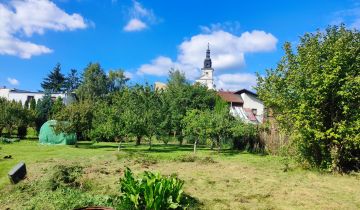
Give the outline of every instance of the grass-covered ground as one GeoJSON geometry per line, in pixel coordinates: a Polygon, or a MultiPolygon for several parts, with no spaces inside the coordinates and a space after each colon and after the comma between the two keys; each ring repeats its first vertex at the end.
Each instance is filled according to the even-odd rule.
{"type": "Polygon", "coordinates": [[[158,171],[163,175],[177,174],[179,178],[185,180],[184,191],[189,195],[197,199],[198,206],[203,209],[360,209],[360,174],[346,175],[330,174],[300,169],[291,163],[287,168],[283,159],[279,157],[234,152],[229,149],[219,153],[200,147],[196,157],[192,157],[192,145],[185,145],[181,147],[173,143],[167,146],[160,144],[154,145],[153,150],[149,151],[146,145],[136,147],[132,144],[125,144],[121,151],[117,152],[117,143],[95,143],[85,142],[79,143],[79,147],[69,146],[48,146],[40,145],[34,141],[21,141],[20,143],[0,144],[0,199],[0,209],[24,209],[28,208],[43,209],[71,209],[80,205],[107,202],[118,195],[119,186],[118,182],[126,166],[132,169],[136,174],[145,170],[158,171]],[[48,180],[55,166],[64,165],[78,165],[83,167],[80,185],[81,190],[67,191],[50,191],[48,180]],[[28,172],[27,179],[16,185],[9,184],[7,173],[18,161],[26,161],[28,172]],[[12,159],[1,159],[6,155],[12,155],[12,159]],[[82,199],[82,203],[75,202],[82,199]]]}

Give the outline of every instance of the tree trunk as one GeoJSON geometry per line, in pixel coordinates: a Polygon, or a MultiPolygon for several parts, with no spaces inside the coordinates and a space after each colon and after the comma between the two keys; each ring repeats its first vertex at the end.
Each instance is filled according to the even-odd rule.
{"type": "Polygon", "coordinates": [[[214,148],[215,143],[214,139],[212,139],[211,146],[211,150],[215,149],[214,148]]]}
{"type": "Polygon", "coordinates": [[[149,140],[149,150],[153,149],[152,148],[152,137],[150,135],[149,140]]]}
{"type": "Polygon", "coordinates": [[[218,149],[219,154],[221,151],[221,139],[219,136],[217,139],[218,149]]]}
{"type": "Polygon", "coordinates": [[[195,140],[194,145],[194,151],[193,151],[195,155],[196,151],[196,148],[198,140],[195,140]]]}
{"type": "Polygon", "coordinates": [[[183,136],[181,135],[179,135],[178,139],[180,147],[181,145],[182,147],[183,141],[183,136]]]}
{"type": "Polygon", "coordinates": [[[141,136],[137,136],[136,139],[136,146],[140,145],[141,141],[141,136]]]}

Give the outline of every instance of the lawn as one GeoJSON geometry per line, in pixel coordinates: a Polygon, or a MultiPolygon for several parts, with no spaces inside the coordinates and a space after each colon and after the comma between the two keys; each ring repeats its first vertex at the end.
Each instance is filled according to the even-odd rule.
{"type": "Polygon", "coordinates": [[[46,194],[51,195],[50,191],[41,189],[43,194],[33,190],[27,191],[24,186],[34,186],[30,189],[38,189],[38,180],[44,180],[55,166],[62,164],[76,164],[85,167],[83,176],[87,183],[91,183],[91,187],[87,190],[90,195],[118,195],[119,179],[123,174],[125,167],[131,168],[136,174],[146,170],[157,171],[165,175],[175,174],[185,181],[184,192],[197,200],[199,208],[204,209],[360,209],[360,174],[344,175],[324,173],[299,168],[289,161],[289,168],[282,157],[268,156],[225,150],[219,153],[200,146],[196,157],[192,156],[192,145],[179,146],[175,144],[164,145],[159,143],[154,145],[153,150],[149,151],[146,145],[136,147],[132,143],[125,144],[119,153],[117,149],[117,143],[95,143],[85,142],[79,143],[78,147],[70,146],[48,146],[40,145],[34,141],[22,141],[18,143],[1,144],[0,157],[7,155],[12,155],[12,159],[0,160],[0,209],[24,209],[34,207],[38,209],[44,209],[45,203],[47,209],[56,209],[56,200],[43,201],[41,195],[46,194]],[[26,161],[28,172],[27,179],[16,185],[9,184],[7,173],[18,161],[26,161]]]}

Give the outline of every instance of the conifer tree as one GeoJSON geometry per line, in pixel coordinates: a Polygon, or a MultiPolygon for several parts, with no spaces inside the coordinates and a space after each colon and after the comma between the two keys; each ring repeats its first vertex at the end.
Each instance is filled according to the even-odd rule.
{"type": "Polygon", "coordinates": [[[54,93],[61,92],[64,90],[65,82],[65,78],[63,74],[61,72],[61,65],[58,63],[50,73],[44,80],[41,84],[41,87],[45,90],[51,92],[49,93],[54,93]]]}

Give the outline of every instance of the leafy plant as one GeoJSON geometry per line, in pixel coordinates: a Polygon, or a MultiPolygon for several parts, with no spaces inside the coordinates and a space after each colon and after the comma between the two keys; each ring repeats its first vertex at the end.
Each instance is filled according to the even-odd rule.
{"type": "Polygon", "coordinates": [[[173,176],[165,177],[160,175],[159,173],[145,172],[139,177],[137,179],[132,172],[128,167],[125,171],[124,177],[120,181],[120,186],[122,206],[126,206],[132,209],[151,209],[155,210],[166,209],[173,209],[182,208],[181,202],[183,194],[182,188],[184,183],[185,182],[173,176]]]}

